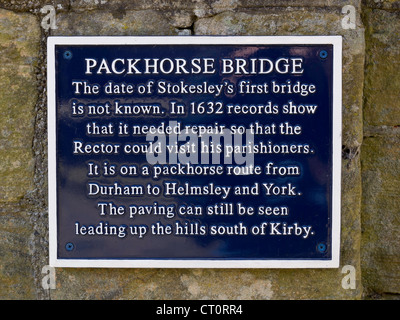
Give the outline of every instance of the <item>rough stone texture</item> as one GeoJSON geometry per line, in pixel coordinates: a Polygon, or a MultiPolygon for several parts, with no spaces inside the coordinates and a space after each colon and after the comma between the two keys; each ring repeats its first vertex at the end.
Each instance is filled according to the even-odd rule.
{"type": "Polygon", "coordinates": [[[117,35],[177,35],[179,31],[168,21],[164,15],[159,12],[152,10],[139,11],[114,12],[99,12],[95,15],[89,11],[85,11],[78,13],[62,13],[57,15],[57,29],[53,31],[52,35],[102,35],[106,36],[117,35]]]}
{"type": "MultiPolygon", "coordinates": [[[[362,256],[363,282],[366,288],[365,295],[369,298],[388,298],[400,293],[400,249],[398,245],[400,228],[399,212],[400,204],[400,150],[399,146],[400,132],[398,127],[400,119],[400,83],[399,79],[400,69],[400,11],[387,11],[374,9],[366,10],[364,19],[369,26],[367,34],[367,62],[366,66],[364,120],[365,124],[364,141],[362,148],[363,207],[362,214],[362,256]]],[[[399,3],[393,0],[392,4],[399,3]]],[[[383,4],[389,4],[386,0],[383,4]]]]}
{"type": "Polygon", "coordinates": [[[0,9],[0,54],[2,58],[2,63],[0,67],[0,160],[0,290],[0,299],[34,299],[36,295],[35,282],[32,271],[31,260],[31,239],[33,235],[27,209],[23,199],[28,198],[33,188],[34,166],[34,159],[32,149],[32,143],[34,132],[34,108],[37,97],[37,92],[35,68],[37,64],[39,50],[40,28],[35,16],[28,14],[18,14],[0,9]]]}
{"type": "Polygon", "coordinates": [[[41,8],[42,8],[46,5],[50,5],[54,6],[58,10],[62,10],[68,8],[70,0],[0,0],[0,8],[11,10],[18,12],[26,12],[28,11],[34,13],[39,13],[41,8]]]}
{"type": "Polygon", "coordinates": [[[398,0],[364,0],[365,7],[366,6],[372,8],[382,9],[387,10],[399,10],[400,8],[400,1],[398,0]]]}
{"type": "Polygon", "coordinates": [[[0,173],[0,201],[16,201],[23,197],[32,187],[34,161],[32,151],[32,147],[34,120],[34,115],[33,111],[37,96],[35,69],[39,48],[40,29],[34,16],[26,14],[18,15],[9,11],[0,10],[0,53],[2,57],[2,63],[0,67],[0,111],[1,115],[0,120],[0,173]]]}
{"type": "Polygon", "coordinates": [[[365,73],[369,75],[366,79],[365,104],[365,114],[364,118],[366,125],[383,125],[394,126],[400,124],[399,92],[400,92],[400,80],[398,76],[400,72],[400,11],[391,12],[380,10],[374,10],[366,12],[366,18],[369,22],[368,39],[368,56],[365,73]]]}
{"type": "Polygon", "coordinates": [[[21,217],[21,215],[26,215],[26,211],[20,206],[15,204],[9,205],[2,204],[0,208],[0,299],[36,299],[36,292],[30,258],[30,239],[32,236],[31,226],[26,218],[21,217]]]}
{"type": "Polygon", "coordinates": [[[228,270],[198,269],[128,269],[124,270],[102,269],[63,269],[57,268],[57,289],[52,292],[52,299],[149,299],[153,300],[162,299],[172,300],[183,299],[239,299],[243,300],[268,299],[273,298],[272,283],[266,273],[255,270],[228,270]]]}
{"type": "Polygon", "coordinates": [[[363,278],[366,288],[375,293],[400,293],[400,250],[398,244],[400,240],[400,222],[399,217],[400,195],[400,150],[398,146],[400,134],[392,135],[386,133],[381,136],[377,135],[365,138],[362,150],[363,176],[363,250],[362,254],[363,270],[363,278]]]}
{"type": "Polygon", "coordinates": [[[70,4],[72,9],[80,10],[84,9],[88,10],[101,9],[112,10],[124,8],[126,10],[143,10],[156,8],[162,10],[168,10],[172,8],[177,9],[193,10],[209,14],[214,14],[222,11],[229,10],[247,8],[289,7],[342,7],[346,5],[352,5],[358,8],[360,5],[360,0],[332,0],[327,4],[326,0],[197,0],[193,1],[181,0],[155,0],[151,1],[143,0],[71,0],[70,4]]]}

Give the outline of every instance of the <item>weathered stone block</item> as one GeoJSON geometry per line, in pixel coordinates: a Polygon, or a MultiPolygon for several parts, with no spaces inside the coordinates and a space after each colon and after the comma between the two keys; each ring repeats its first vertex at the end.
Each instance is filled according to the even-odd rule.
{"type": "MultiPolygon", "coordinates": [[[[398,143],[400,136],[398,128],[400,116],[399,100],[400,92],[400,83],[398,75],[400,74],[400,11],[387,11],[375,9],[371,10],[365,9],[365,20],[369,27],[366,39],[367,47],[366,74],[364,94],[365,98],[364,112],[365,136],[362,151],[363,204],[362,217],[362,258],[363,280],[367,289],[367,294],[400,293],[399,277],[400,271],[400,266],[399,262],[400,252],[398,245],[400,227],[398,210],[400,206],[400,174],[399,165],[400,153],[398,143]]],[[[373,7],[385,8],[389,5],[396,5],[397,1],[381,1],[374,4],[368,3],[373,7]]]]}
{"type": "Polygon", "coordinates": [[[65,269],[57,268],[57,288],[52,294],[53,299],[147,299],[151,300],[164,299],[170,300],[189,299],[220,299],[224,300],[235,299],[245,300],[262,299],[271,299],[273,296],[272,283],[269,275],[259,270],[225,270],[203,269],[124,269],[120,270],[100,269],[65,269]]]}
{"type": "Polygon", "coordinates": [[[366,20],[369,26],[367,42],[366,77],[365,93],[364,121],[366,125],[383,125],[394,126],[399,125],[400,113],[399,103],[400,85],[400,81],[399,77],[400,71],[400,11],[391,12],[380,10],[371,10],[366,12],[366,20]]]}
{"type": "Polygon", "coordinates": [[[34,110],[37,94],[35,68],[39,53],[40,29],[36,18],[29,14],[17,14],[0,9],[0,53],[2,57],[2,64],[0,68],[0,110],[1,115],[0,120],[0,156],[2,160],[0,164],[0,201],[15,201],[24,196],[32,187],[34,159],[33,161],[32,144],[34,129],[34,110]]]}
{"type": "Polygon", "coordinates": [[[127,35],[177,35],[179,31],[170,22],[162,13],[152,10],[147,10],[143,11],[131,11],[109,12],[100,11],[95,14],[89,11],[85,11],[77,13],[61,13],[57,15],[57,29],[53,30],[51,35],[61,35],[65,36],[72,35],[76,36],[81,35],[98,35],[107,36],[118,35],[122,36],[127,35]]]}
{"type": "MultiPolygon", "coordinates": [[[[328,3],[324,0],[238,0],[198,0],[194,1],[178,0],[155,0],[153,1],[141,0],[71,0],[71,7],[75,10],[93,10],[97,9],[116,10],[145,10],[150,9],[169,10],[172,8],[176,10],[186,10],[197,11],[202,16],[215,14],[224,11],[236,9],[251,8],[284,7],[326,7],[328,3]]],[[[359,9],[361,0],[334,0],[329,2],[329,7],[342,7],[346,5],[352,5],[359,9]]]]}
{"type": "Polygon", "coordinates": [[[380,9],[389,10],[400,10],[400,1],[398,0],[364,0],[364,5],[367,7],[380,9]]]}
{"type": "Polygon", "coordinates": [[[399,135],[379,134],[365,138],[362,149],[363,187],[362,234],[362,252],[363,280],[368,288],[375,292],[400,293],[400,249],[398,245],[400,241],[400,222],[399,218],[400,198],[400,162],[399,135]]]}
{"type": "Polygon", "coordinates": [[[42,8],[46,5],[52,5],[55,9],[59,10],[66,9],[69,5],[69,0],[0,0],[0,8],[16,11],[14,12],[26,12],[39,13],[41,8],[42,8]]]}
{"type": "Polygon", "coordinates": [[[0,243],[0,299],[4,300],[15,299],[35,299],[35,283],[33,275],[30,257],[30,237],[32,234],[28,219],[21,218],[21,214],[24,210],[17,205],[2,205],[0,208],[0,237],[2,240],[0,243]]]}

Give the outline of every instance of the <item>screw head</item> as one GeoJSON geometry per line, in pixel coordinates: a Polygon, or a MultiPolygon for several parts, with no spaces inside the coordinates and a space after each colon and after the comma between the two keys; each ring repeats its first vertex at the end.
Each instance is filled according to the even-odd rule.
{"type": "Polygon", "coordinates": [[[321,242],[322,243],[318,243],[317,246],[317,250],[321,253],[322,253],[326,252],[327,248],[326,244],[321,242]]]}
{"type": "Polygon", "coordinates": [[[65,247],[67,251],[72,251],[74,248],[74,244],[70,242],[66,244],[65,247]]]}
{"type": "Polygon", "coordinates": [[[72,52],[68,50],[64,52],[63,57],[68,60],[70,60],[72,57],[72,52]]]}
{"type": "Polygon", "coordinates": [[[325,50],[321,50],[319,53],[319,57],[322,59],[326,59],[328,56],[328,52],[325,50]]]}

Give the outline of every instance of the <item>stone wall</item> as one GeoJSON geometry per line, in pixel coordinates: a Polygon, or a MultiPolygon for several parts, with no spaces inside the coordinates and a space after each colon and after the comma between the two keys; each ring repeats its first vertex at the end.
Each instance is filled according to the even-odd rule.
{"type": "Polygon", "coordinates": [[[149,0],[0,0],[0,51],[3,61],[0,67],[0,238],[0,298],[5,299],[366,299],[395,298],[400,292],[399,207],[399,141],[400,47],[400,1],[386,0],[334,0],[330,1],[294,0],[199,0],[193,1],[149,0]],[[56,288],[44,290],[42,284],[42,268],[48,264],[47,152],[46,109],[46,38],[50,35],[308,35],[343,35],[343,140],[341,262],[338,269],[292,269],[282,270],[260,269],[56,269],[56,288]],[[56,29],[45,29],[41,24],[46,15],[40,11],[46,5],[52,5],[56,12],[56,29]],[[355,267],[356,287],[345,289],[342,285],[342,268],[348,265],[355,267]],[[355,10],[355,26],[344,29],[342,22],[348,12],[341,12],[346,4],[355,10]]]}
{"type": "Polygon", "coordinates": [[[362,165],[363,194],[362,201],[362,247],[361,254],[363,283],[371,297],[380,296],[390,298],[400,293],[400,251],[399,242],[400,222],[399,218],[400,198],[400,150],[399,146],[400,136],[400,106],[399,102],[400,90],[400,1],[381,1],[377,3],[369,1],[363,13],[363,20],[366,26],[366,52],[364,102],[364,137],[361,155],[362,165]]]}

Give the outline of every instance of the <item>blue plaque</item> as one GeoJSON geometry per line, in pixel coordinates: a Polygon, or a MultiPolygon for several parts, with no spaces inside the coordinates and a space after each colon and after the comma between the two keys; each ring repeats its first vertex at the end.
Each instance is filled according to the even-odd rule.
{"type": "Polygon", "coordinates": [[[291,268],[333,268],[339,265],[340,237],[341,96],[341,36],[318,37],[48,37],[48,96],[50,265],[58,267],[291,268]]]}

